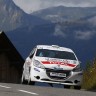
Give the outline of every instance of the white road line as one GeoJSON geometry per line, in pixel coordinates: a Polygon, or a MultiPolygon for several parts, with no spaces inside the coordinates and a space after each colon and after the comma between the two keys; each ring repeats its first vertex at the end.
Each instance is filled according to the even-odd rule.
{"type": "Polygon", "coordinates": [[[39,94],[32,92],[31,92],[24,90],[17,90],[21,92],[30,94],[35,95],[39,95],[39,94]]]}
{"type": "Polygon", "coordinates": [[[11,87],[0,85],[0,87],[7,88],[11,88],[11,87]]]}

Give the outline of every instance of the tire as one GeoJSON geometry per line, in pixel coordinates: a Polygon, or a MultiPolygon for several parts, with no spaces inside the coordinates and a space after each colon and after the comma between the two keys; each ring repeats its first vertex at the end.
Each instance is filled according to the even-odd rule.
{"type": "Polygon", "coordinates": [[[35,82],[34,81],[30,81],[29,84],[30,85],[35,85],[35,82]]]}
{"type": "Polygon", "coordinates": [[[71,86],[69,85],[64,85],[64,88],[69,89],[70,89],[71,86]]]}
{"type": "Polygon", "coordinates": [[[28,81],[24,79],[26,78],[22,75],[21,85],[22,84],[28,84],[28,81]]]}
{"type": "Polygon", "coordinates": [[[30,85],[35,85],[35,82],[33,80],[32,82],[30,78],[28,81],[29,86],[30,85]]]}
{"type": "Polygon", "coordinates": [[[74,86],[74,89],[80,90],[81,88],[81,86],[74,86]]]}
{"type": "Polygon", "coordinates": [[[53,87],[53,84],[51,83],[47,83],[52,87],[53,87]]]}

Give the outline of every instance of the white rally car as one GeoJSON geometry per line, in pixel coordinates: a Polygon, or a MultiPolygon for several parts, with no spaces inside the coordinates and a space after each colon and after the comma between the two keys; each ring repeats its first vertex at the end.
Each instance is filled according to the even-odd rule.
{"type": "Polygon", "coordinates": [[[64,88],[70,88],[70,86],[74,86],[75,89],[80,89],[81,87],[82,79],[82,75],[83,73],[80,67],[80,61],[79,63],[78,59],[75,54],[71,49],[63,47],[60,47],[56,45],[37,45],[31,52],[29,56],[27,57],[23,67],[22,79],[22,83],[26,83],[26,82],[30,84],[31,82],[31,84],[35,84],[35,82],[46,82],[50,84],[51,86],[54,83],[59,84],[63,84],[64,86],[64,88]]]}

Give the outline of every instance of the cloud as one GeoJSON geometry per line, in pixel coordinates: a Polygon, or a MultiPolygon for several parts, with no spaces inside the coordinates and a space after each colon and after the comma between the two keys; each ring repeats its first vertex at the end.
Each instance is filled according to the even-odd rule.
{"type": "Polygon", "coordinates": [[[55,31],[53,35],[56,36],[62,37],[65,38],[66,36],[66,35],[62,30],[60,25],[56,25],[55,27],[55,31]]]}
{"type": "Polygon", "coordinates": [[[96,16],[95,16],[92,18],[88,19],[89,22],[94,26],[96,26],[96,16]]]}
{"type": "Polygon", "coordinates": [[[96,32],[94,30],[93,32],[89,31],[81,32],[82,31],[79,31],[75,32],[75,38],[79,40],[88,40],[92,39],[95,34],[96,36],[96,32]]]}
{"type": "Polygon", "coordinates": [[[30,11],[35,11],[46,8],[50,7],[57,6],[61,5],[69,7],[69,6],[74,7],[85,7],[96,6],[96,0],[13,0],[16,4],[22,8],[25,12],[30,13],[30,11]]]}
{"type": "Polygon", "coordinates": [[[31,13],[29,12],[34,11],[39,10],[42,2],[39,0],[13,0],[17,6],[18,6],[22,9],[27,13],[31,13]]]}

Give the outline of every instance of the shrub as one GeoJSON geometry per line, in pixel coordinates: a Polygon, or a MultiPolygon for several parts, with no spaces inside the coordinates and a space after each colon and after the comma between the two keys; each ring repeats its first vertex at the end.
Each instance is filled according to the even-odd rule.
{"type": "Polygon", "coordinates": [[[88,62],[86,65],[86,69],[84,70],[83,77],[83,81],[82,88],[89,90],[91,90],[96,89],[96,59],[94,59],[93,62],[88,62]]]}

